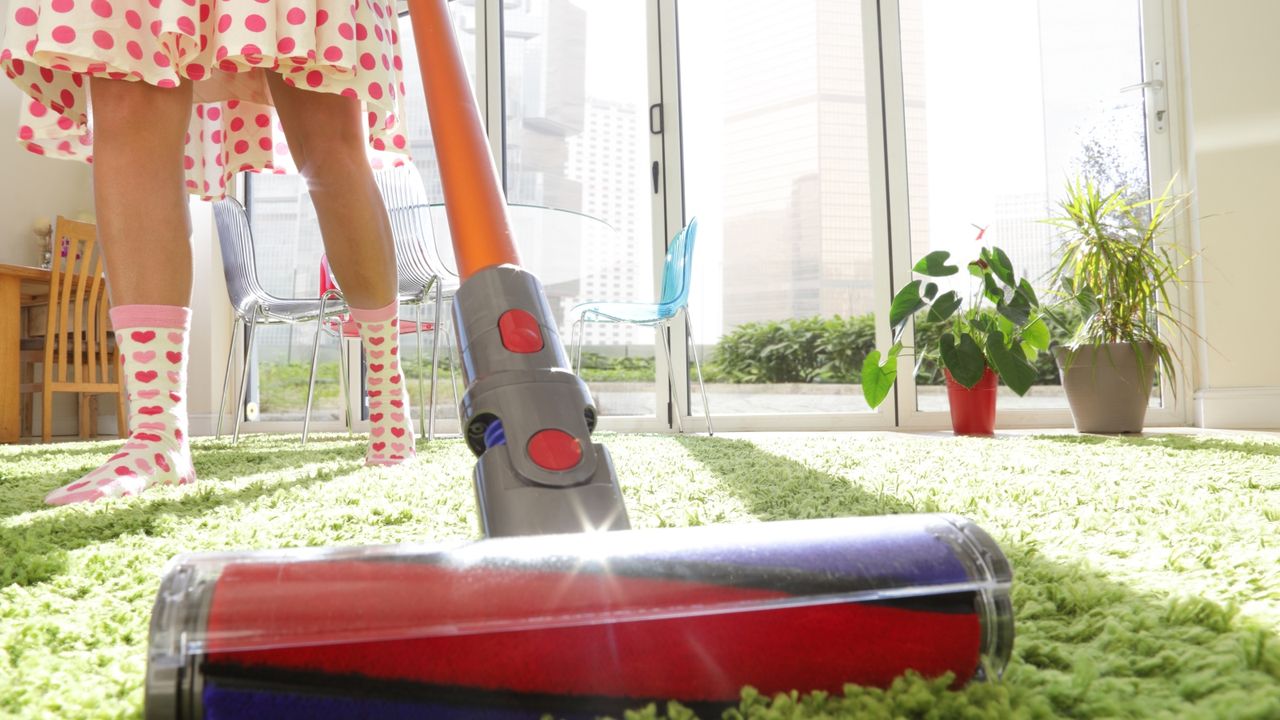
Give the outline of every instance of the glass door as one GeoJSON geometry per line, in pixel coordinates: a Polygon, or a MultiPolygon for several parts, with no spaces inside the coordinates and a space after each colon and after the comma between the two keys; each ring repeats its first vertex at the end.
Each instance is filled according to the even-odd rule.
{"type": "MultiPolygon", "coordinates": [[[[1055,214],[1069,179],[1088,174],[1108,192],[1120,188],[1137,198],[1148,198],[1152,188],[1162,189],[1167,178],[1153,178],[1151,152],[1168,141],[1162,118],[1152,118],[1152,76],[1159,73],[1160,43],[1146,43],[1142,0],[962,0],[899,0],[886,4],[884,36],[897,38],[897,51],[886,57],[886,83],[902,128],[901,143],[889,142],[894,218],[895,288],[911,281],[911,265],[930,251],[948,251],[960,267],[977,258],[980,247],[998,246],[1006,252],[1017,275],[1030,281],[1040,299],[1052,298],[1047,276],[1056,265],[1059,240],[1045,219],[1055,214]]],[[[999,391],[1000,423],[1046,426],[1069,422],[1066,402],[1051,354],[1043,352],[1034,363],[1039,378],[1021,398],[1002,386],[999,391]]],[[[927,361],[915,373],[915,383],[898,384],[904,426],[931,426],[946,423],[947,399],[941,368],[927,361]]],[[[974,297],[976,279],[964,272],[940,280],[940,292],[955,290],[964,298],[974,297]]],[[[914,326],[915,344],[926,347],[939,329],[925,321],[914,326]]],[[[903,358],[898,377],[909,377],[917,358],[903,358]]],[[[1167,403],[1159,390],[1151,401],[1156,409],[1167,403]]],[[[1066,332],[1054,328],[1055,340],[1066,340],[1066,332]]]]}
{"type": "MultiPolygon", "coordinates": [[[[528,0],[502,3],[504,171],[507,194],[523,263],[542,281],[566,343],[573,339],[571,308],[586,302],[654,302],[653,276],[648,67],[651,54],[647,32],[647,3],[610,0],[528,0]]],[[[618,427],[618,418],[630,418],[629,424],[656,427],[654,331],[640,326],[591,322],[583,326],[582,374],[594,398],[605,427],[618,427]]]]}
{"type": "MultiPolygon", "coordinates": [[[[887,305],[888,275],[876,4],[837,0],[803,0],[783,4],[761,0],[730,3],[676,2],[683,204],[685,220],[697,217],[698,231],[690,312],[713,418],[719,429],[888,426],[893,423],[892,400],[873,413],[863,399],[859,378],[864,357],[888,335],[877,323],[887,305]]],[[[690,397],[692,419],[702,419],[702,401],[695,375],[690,397]]]]}

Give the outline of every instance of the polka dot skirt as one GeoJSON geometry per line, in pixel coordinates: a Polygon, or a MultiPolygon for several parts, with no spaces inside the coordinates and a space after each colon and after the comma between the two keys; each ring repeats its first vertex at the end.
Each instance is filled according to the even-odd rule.
{"type": "Polygon", "coordinates": [[[404,91],[398,27],[393,0],[11,0],[0,55],[0,67],[29,96],[20,109],[18,141],[35,154],[92,162],[92,126],[87,95],[87,76],[146,82],[159,87],[173,87],[186,78],[194,82],[195,107],[186,137],[185,161],[187,190],[205,199],[221,199],[231,176],[240,171],[293,172],[284,136],[272,107],[264,72],[279,72],[290,85],[362,99],[368,124],[368,142],[377,164],[402,162],[409,155],[402,114],[404,91]]]}

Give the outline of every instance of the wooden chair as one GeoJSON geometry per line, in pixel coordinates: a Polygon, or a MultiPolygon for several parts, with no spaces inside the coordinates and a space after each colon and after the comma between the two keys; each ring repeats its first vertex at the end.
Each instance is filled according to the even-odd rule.
{"type": "Polygon", "coordinates": [[[106,286],[103,274],[103,259],[96,243],[96,225],[58,217],[53,231],[54,253],[51,275],[45,336],[22,340],[20,354],[24,368],[24,380],[31,378],[20,386],[23,393],[42,394],[41,439],[46,443],[51,441],[52,429],[53,395],[60,392],[77,393],[79,403],[78,427],[81,438],[96,436],[97,394],[116,394],[116,409],[120,438],[128,437],[127,411],[118,351],[108,327],[106,286]],[[37,380],[33,367],[36,363],[43,366],[37,380]]]}

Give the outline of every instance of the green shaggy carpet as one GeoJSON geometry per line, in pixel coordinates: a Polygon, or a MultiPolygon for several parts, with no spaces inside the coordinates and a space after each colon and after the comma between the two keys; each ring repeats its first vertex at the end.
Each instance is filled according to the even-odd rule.
{"type": "MultiPolygon", "coordinates": [[[[748,689],[732,718],[1280,718],[1280,444],[1178,436],[1107,439],[1073,436],[961,439],[878,434],[776,435],[736,439],[627,435],[603,437],[613,452],[634,525],[647,527],[909,512],[953,511],[976,520],[1002,544],[1015,567],[1016,644],[1004,681],[948,690],[946,681],[905,677],[887,691],[849,687],[843,696],[798,695],[761,698],[748,689]]],[[[135,498],[56,509],[41,505],[44,493],[94,467],[115,445],[110,442],[0,448],[0,714],[60,718],[141,716],[148,616],[163,564],[180,551],[400,542],[475,535],[469,454],[457,440],[420,445],[421,458],[407,468],[364,469],[362,440],[326,435],[301,448],[296,436],[248,437],[236,447],[206,439],[195,441],[198,486],[157,489],[135,498]]],[[[638,709],[633,718],[691,717],[682,707],[638,709]]]]}

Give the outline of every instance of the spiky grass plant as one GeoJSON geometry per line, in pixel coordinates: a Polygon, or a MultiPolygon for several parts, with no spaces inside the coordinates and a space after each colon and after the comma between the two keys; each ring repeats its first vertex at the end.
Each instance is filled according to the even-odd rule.
{"type": "Polygon", "coordinates": [[[1141,348],[1148,346],[1172,383],[1176,376],[1178,356],[1167,339],[1173,330],[1191,332],[1172,292],[1183,284],[1181,273],[1191,258],[1178,247],[1161,242],[1174,216],[1185,205],[1186,196],[1172,194],[1172,181],[1159,196],[1138,201],[1125,186],[1106,193],[1089,177],[1069,179],[1063,199],[1057,204],[1062,214],[1049,218],[1047,222],[1058,229],[1063,242],[1058,251],[1060,260],[1050,275],[1051,284],[1065,296],[1066,302],[1078,306],[1080,320],[1067,344],[1070,349],[1108,343],[1132,343],[1139,354],[1139,362],[1147,366],[1141,348]]]}

